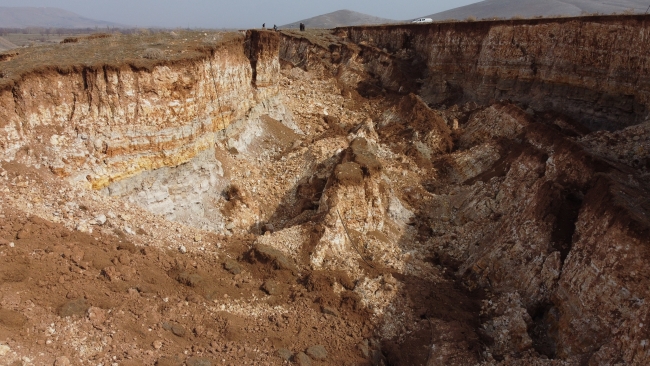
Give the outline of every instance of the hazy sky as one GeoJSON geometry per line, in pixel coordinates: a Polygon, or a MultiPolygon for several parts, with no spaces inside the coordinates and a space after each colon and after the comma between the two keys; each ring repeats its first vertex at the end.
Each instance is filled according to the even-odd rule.
{"type": "Polygon", "coordinates": [[[418,17],[477,2],[479,0],[439,0],[435,1],[415,0],[392,1],[386,0],[323,0],[317,1],[299,0],[120,0],[0,0],[0,6],[29,6],[62,8],[90,18],[121,23],[126,25],[144,27],[156,26],[165,27],[202,27],[219,28],[234,27],[238,28],[259,27],[263,23],[281,25],[342,9],[347,9],[389,19],[404,20],[418,17]]]}

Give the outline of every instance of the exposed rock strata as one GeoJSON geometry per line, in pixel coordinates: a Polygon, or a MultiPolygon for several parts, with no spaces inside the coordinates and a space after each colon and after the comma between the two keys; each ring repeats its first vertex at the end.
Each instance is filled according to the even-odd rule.
{"type": "MultiPolygon", "coordinates": [[[[623,278],[637,278],[647,256],[648,217],[648,186],[641,182],[646,173],[610,163],[586,152],[573,138],[587,133],[581,126],[541,111],[550,110],[571,116],[592,128],[620,129],[646,119],[648,81],[645,67],[647,55],[630,40],[648,29],[640,18],[600,19],[585,22],[564,20],[433,25],[429,27],[401,26],[339,29],[340,33],[361,47],[346,46],[348,59],[333,65],[328,53],[315,43],[300,46],[312,56],[296,62],[295,52],[280,53],[295,65],[317,70],[315,54],[324,57],[320,67],[331,72],[345,85],[373,98],[383,88],[403,93],[408,85],[393,84],[396,75],[407,75],[402,60],[411,60],[413,65],[422,69],[419,91],[429,103],[451,103],[467,100],[483,103],[503,99],[517,100],[530,109],[525,111],[508,103],[475,110],[454,132],[457,150],[444,156],[444,149],[423,155],[418,133],[409,136],[416,151],[408,152],[390,135],[390,126],[400,125],[399,105],[385,112],[378,133],[393,150],[410,156],[424,169],[431,163],[437,170],[437,179],[427,186],[433,195],[413,186],[398,195],[412,213],[435,234],[427,239],[439,262],[452,266],[472,287],[477,285],[501,292],[517,291],[526,321],[516,320],[516,332],[528,331],[518,340],[496,340],[495,355],[519,353],[531,349],[572,362],[587,359],[600,363],[623,359],[633,364],[647,358],[644,322],[648,312],[643,300],[648,296],[644,280],[628,282],[623,278]],[[608,35],[616,31],[636,46],[621,52],[609,52],[621,46],[608,35]],[[615,248],[631,250],[622,257],[641,261],[619,266],[615,248]],[[635,329],[618,336],[621,326],[640,320],[635,329]]],[[[594,138],[585,137],[591,151],[642,168],[648,158],[643,145],[633,146],[634,152],[607,153],[608,149],[594,138]]],[[[348,193],[338,203],[347,216],[372,212],[383,199],[373,198],[365,204],[348,193]]],[[[324,243],[346,242],[344,229],[334,218],[325,225],[324,243]],[[335,236],[331,227],[341,226],[335,236]]],[[[353,247],[332,246],[330,254],[344,261],[355,255],[353,247]]],[[[386,208],[368,217],[352,219],[350,226],[371,224],[389,212],[386,208]]],[[[372,247],[373,236],[362,225],[351,231],[360,233],[366,247],[372,247]]],[[[622,133],[632,139],[636,130],[640,131],[635,141],[645,141],[646,130],[635,126],[622,133]]],[[[440,130],[433,135],[444,140],[445,134],[440,130]]],[[[367,196],[372,185],[363,180],[367,196]]],[[[415,118],[402,112],[409,122],[415,118]]],[[[449,127],[459,122],[448,119],[449,127]]],[[[402,233],[405,239],[414,234],[402,233]]]]}
{"type": "Polygon", "coordinates": [[[278,52],[278,36],[270,32],[249,32],[248,39],[255,41],[245,54],[243,37],[228,42],[204,59],[157,66],[150,70],[106,67],[62,74],[54,72],[30,75],[12,89],[1,91],[3,125],[2,152],[3,159],[16,159],[49,166],[52,171],[76,181],[88,181],[95,190],[148,170],[180,165],[214,146],[216,132],[245,117],[255,118],[248,113],[257,105],[263,106],[253,111],[258,115],[273,112],[273,106],[277,104],[277,77],[279,69],[278,52]],[[30,150],[38,150],[38,154],[31,154],[30,150]]]}
{"type": "MultiPolygon", "coordinates": [[[[641,122],[646,118],[650,104],[650,81],[648,47],[650,27],[645,16],[630,17],[594,17],[578,19],[548,19],[443,23],[426,26],[412,25],[340,28],[338,32],[353,42],[376,47],[371,64],[382,58],[398,61],[384,63],[382,68],[372,65],[373,72],[379,76],[401,60],[411,61],[411,67],[422,71],[421,94],[431,104],[449,104],[470,100],[485,103],[507,99],[526,103],[537,111],[553,110],[561,112],[594,129],[616,130],[641,122]]],[[[397,91],[399,86],[385,81],[385,87],[397,91]]]]}

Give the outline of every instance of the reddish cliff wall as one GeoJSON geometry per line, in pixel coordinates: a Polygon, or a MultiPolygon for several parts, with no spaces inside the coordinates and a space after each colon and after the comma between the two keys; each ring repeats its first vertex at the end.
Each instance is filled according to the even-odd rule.
{"type": "Polygon", "coordinates": [[[593,129],[618,129],[641,122],[647,116],[650,97],[650,16],[629,16],[625,17],[600,17],[441,23],[426,25],[407,25],[341,28],[337,31],[353,42],[376,47],[376,51],[394,55],[394,59],[411,61],[411,69],[419,69],[424,74],[420,93],[427,102],[435,104],[472,100],[482,103],[507,99],[528,104],[535,110],[553,110],[562,112],[593,129]]]}

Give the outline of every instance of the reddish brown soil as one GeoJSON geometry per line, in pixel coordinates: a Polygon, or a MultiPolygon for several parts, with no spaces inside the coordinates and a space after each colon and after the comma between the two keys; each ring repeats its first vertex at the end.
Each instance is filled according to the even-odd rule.
{"type": "MultiPolygon", "coordinates": [[[[326,364],[369,364],[357,347],[363,339],[373,339],[373,327],[366,309],[360,305],[358,296],[349,290],[338,296],[332,292],[332,283],[339,282],[351,290],[354,286],[345,273],[313,272],[298,277],[288,270],[276,270],[272,264],[255,258],[249,250],[250,238],[231,238],[227,244],[235,269],[226,270],[223,259],[135,246],[125,238],[81,233],[21,212],[5,212],[0,231],[0,340],[11,347],[28,347],[30,354],[41,354],[35,361],[48,365],[57,356],[68,356],[71,362],[107,362],[111,359],[123,364],[181,364],[192,357],[201,357],[220,364],[222,360],[229,364],[281,364],[277,349],[301,350],[314,344],[323,344],[331,352],[326,364]],[[224,311],[208,311],[211,300],[224,299],[248,301],[252,296],[265,297],[271,306],[290,304],[291,311],[279,317],[273,316],[253,322],[248,318],[224,311]],[[74,337],[97,339],[106,346],[84,360],[75,360],[74,337]],[[58,328],[73,323],[77,334],[49,334],[48,327],[58,328]],[[322,313],[325,308],[334,309],[338,316],[322,313]]],[[[434,318],[457,323],[457,337],[463,338],[469,347],[479,351],[475,329],[478,324],[478,298],[452,286],[440,293],[414,278],[403,278],[407,285],[402,296],[411,296],[413,303],[420,304],[422,321],[434,318]]],[[[389,364],[424,364],[431,339],[428,326],[400,342],[387,340],[385,346],[389,364]]]]}
{"type": "MultiPolygon", "coordinates": [[[[87,360],[101,362],[110,355],[135,364],[150,364],[161,356],[179,356],[180,361],[191,355],[217,360],[222,359],[247,363],[264,361],[278,364],[280,359],[272,352],[278,348],[303,348],[315,342],[333,346],[331,361],[338,363],[356,359],[354,346],[344,346],[344,339],[327,339],[327,334],[319,331],[323,326],[348,329],[351,334],[368,337],[372,334],[365,314],[356,307],[337,303],[325,288],[312,283],[328,279],[326,274],[319,281],[315,273],[303,280],[286,271],[278,271],[262,263],[237,262],[242,273],[235,275],[227,271],[219,259],[135,246],[125,239],[72,232],[58,225],[17,212],[5,214],[0,233],[0,296],[2,303],[0,314],[0,339],[11,346],[18,344],[34,348],[32,354],[45,351],[50,355],[66,355],[67,345],[51,340],[46,331],[50,323],[76,322],[81,333],[103,335],[111,334],[107,349],[97,353],[87,360]],[[322,303],[339,308],[342,315],[338,318],[324,315],[320,318],[290,313],[280,319],[262,319],[254,325],[242,318],[225,312],[205,312],[210,299],[225,298],[247,300],[252,296],[265,297],[263,290],[253,284],[251,278],[276,281],[280,290],[267,298],[270,304],[294,303],[297,309],[319,308],[322,303]],[[155,350],[154,341],[162,341],[162,350],[155,350]]],[[[244,251],[250,241],[245,239],[233,239],[228,247],[244,251]]]]}

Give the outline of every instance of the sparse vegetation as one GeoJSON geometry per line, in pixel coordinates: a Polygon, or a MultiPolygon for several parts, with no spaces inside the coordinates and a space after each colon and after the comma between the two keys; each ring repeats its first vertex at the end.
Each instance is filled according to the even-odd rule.
{"type": "Polygon", "coordinates": [[[4,57],[5,61],[0,64],[0,71],[4,76],[0,81],[0,87],[5,87],[13,84],[13,80],[18,80],[24,75],[31,72],[41,72],[49,70],[65,73],[84,67],[131,67],[139,69],[150,69],[162,62],[169,62],[193,59],[203,57],[227,42],[242,37],[241,33],[235,32],[180,31],[176,29],[173,36],[170,32],[165,31],[131,34],[112,34],[100,33],[87,36],[66,37],[62,43],[41,45],[21,48],[18,55],[11,57],[4,57]]]}
{"type": "Polygon", "coordinates": [[[0,62],[5,61],[7,61],[17,56],[19,53],[14,51],[10,51],[8,52],[7,52],[0,54],[0,62]]]}
{"type": "Polygon", "coordinates": [[[478,19],[474,16],[469,16],[464,20],[468,22],[473,22],[477,20],[478,19]]]}
{"type": "MultiPolygon", "coordinates": [[[[604,14],[596,12],[590,12],[582,11],[580,15],[581,16],[595,16],[604,15],[604,14]]],[[[569,15],[561,15],[557,17],[567,17],[571,15],[569,15]]],[[[613,15],[614,15],[614,13],[610,14],[613,15]]]]}
{"type": "Polygon", "coordinates": [[[324,29],[308,29],[305,31],[301,31],[290,29],[284,29],[279,32],[294,37],[304,38],[313,44],[320,46],[324,48],[329,49],[330,45],[335,44],[339,42],[336,36],[333,35],[330,30],[324,29]]]}
{"type": "Polygon", "coordinates": [[[89,40],[96,39],[107,38],[112,36],[111,34],[103,33],[95,33],[90,35],[86,38],[89,40]]]}
{"type": "Polygon", "coordinates": [[[160,49],[154,48],[149,48],[144,51],[143,56],[146,59],[159,59],[164,57],[165,56],[165,52],[160,49]]]}

